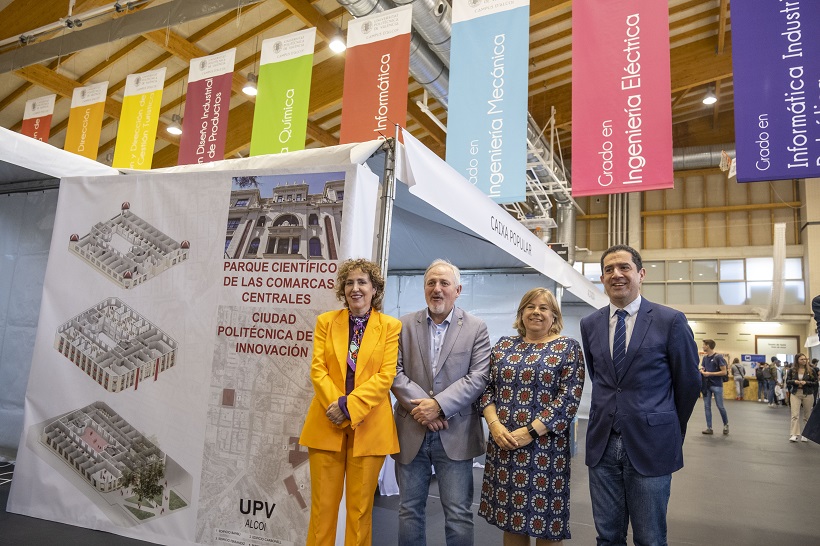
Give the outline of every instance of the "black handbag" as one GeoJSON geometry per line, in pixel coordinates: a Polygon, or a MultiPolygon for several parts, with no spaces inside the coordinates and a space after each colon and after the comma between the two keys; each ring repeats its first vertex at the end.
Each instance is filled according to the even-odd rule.
{"type": "Polygon", "coordinates": [[[743,388],[749,387],[750,383],[749,384],[749,379],[744,377],[743,380],[743,388]]]}

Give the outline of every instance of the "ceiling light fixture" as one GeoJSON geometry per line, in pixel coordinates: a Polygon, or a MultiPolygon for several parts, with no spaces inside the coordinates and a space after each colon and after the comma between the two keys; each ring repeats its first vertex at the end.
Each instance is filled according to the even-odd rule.
{"type": "Polygon", "coordinates": [[[182,118],[177,114],[172,114],[172,122],[166,127],[166,131],[171,134],[177,136],[182,134],[182,128],[180,123],[182,118]]]}
{"type": "Polygon", "coordinates": [[[703,104],[707,105],[711,105],[715,104],[718,100],[715,94],[714,89],[711,85],[708,89],[706,94],[702,100],[703,104]]]}
{"type": "Polygon", "coordinates": [[[256,84],[258,80],[257,76],[253,72],[249,72],[247,78],[247,82],[241,91],[247,95],[252,96],[256,96],[258,92],[256,84]]]}
{"type": "Polygon", "coordinates": [[[346,45],[344,40],[341,35],[338,34],[332,38],[329,44],[329,48],[335,53],[343,53],[346,49],[346,45]]]}

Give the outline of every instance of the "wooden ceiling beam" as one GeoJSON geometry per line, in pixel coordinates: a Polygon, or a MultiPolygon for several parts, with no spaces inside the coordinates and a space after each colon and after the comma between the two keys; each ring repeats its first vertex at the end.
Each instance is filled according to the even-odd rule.
{"type": "Polygon", "coordinates": [[[317,33],[324,41],[329,42],[335,37],[340,34],[340,30],[312,5],[306,0],[279,0],[280,3],[304,23],[309,27],[316,27],[317,33]]]}
{"type": "Polygon", "coordinates": [[[547,17],[551,17],[563,11],[571,8],[572,2],[571,0],[531,0],[530,5],[530,21],[539,20],[547,17]]]}
{"type": "Polygon", "coordinates": [[[729,0],[721,0],[720,7],[719,25],[718,34],[718,43],[717,52],[719,56],[724,53],[727,30],[727,26],[729,15],[729,0]]]}

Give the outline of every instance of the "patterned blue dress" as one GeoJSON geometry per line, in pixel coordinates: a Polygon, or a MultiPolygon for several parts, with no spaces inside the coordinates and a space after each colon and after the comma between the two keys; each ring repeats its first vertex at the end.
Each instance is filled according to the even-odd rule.
{"type": "Polygon", "coordinates": [[[502,450],[490,437],[488,444],[479,511],[487,521],[505,531],[553,540],[570,539],[569,520],[570,426],[579,406],[585,374],[582,348],[577,340],[562,336],[549,342],[536,344],[525,342],[521,336],[501,338],[492,349],[490,379],[479,404],[482,411],[490,404],[495,404],[499,420],[511,431],[526,425],[538,418],[547,426],[548,433],[525,446],[511,451],[502,450]]]}

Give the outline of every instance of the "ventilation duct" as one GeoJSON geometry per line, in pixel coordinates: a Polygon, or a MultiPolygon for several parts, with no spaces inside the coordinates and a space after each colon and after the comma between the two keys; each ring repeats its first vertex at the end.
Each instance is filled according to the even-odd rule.
{"type": "Polygon", "coordinates": [[[720,167],[723,150],[734,160],[736,154],[733,144],[721,144],[723,145],[697,146],[673,149],[673,167],[674,171],[680,171],[720,167]]]}

